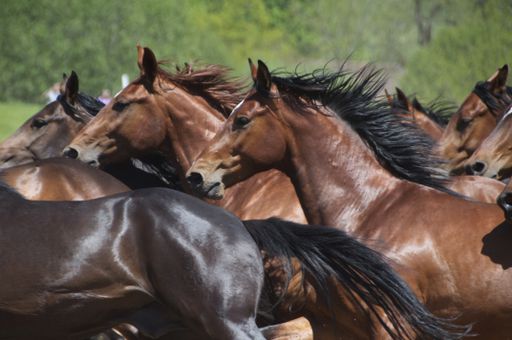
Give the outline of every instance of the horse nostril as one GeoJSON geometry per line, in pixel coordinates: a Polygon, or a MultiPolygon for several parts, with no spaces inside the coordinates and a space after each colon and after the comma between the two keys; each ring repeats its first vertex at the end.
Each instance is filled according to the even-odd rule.
{"type": "Polygon", "coordinates": [[[75,159],[77,159],[79,154],[77,150],[73,148],[69,147],[67,147],[63,152],[64,157],[75,159]]]}
{"type": "Polygon", "coordinates": [[[189,184],[196,187],[201,185],[203,182],[203,178],[201,174],[196,172],[192,172],[186,178],[189,184]]]}
{"type": "Polygon", "coordinates": [[[475,174],[479,175],[483,173],[485,171],[486,167],[486,163],[485,163],[481,161],[477,161],[471,165],[471,169],[475,174]]]}
{"type": "Polygon", "coordinates": [[[510,192],[505,192],[501,194],[500,194],[497,199],[497,203],[503,210],[505,214],[505,218],[510,221],[511,220],[512,212],[512,193],[510,192]]]}
{"type": "Polygon", "coordinates": [[[504,204],[512,207],[512,192],[504,192],[506,193],[502,193],[499,197],[499,202],[502,204],[504,204]]]}

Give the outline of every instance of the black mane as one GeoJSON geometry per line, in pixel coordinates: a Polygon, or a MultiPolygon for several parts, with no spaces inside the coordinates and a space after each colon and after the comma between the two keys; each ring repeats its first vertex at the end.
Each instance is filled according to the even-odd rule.
{"type": "Polygon", "coordinates": [[[486,81],[482,81],[477,83],[474,88],[473,92],[478,96],[495,116],[499,116],[504,113],[504,111],[512,102],[512,87],[507,86],[504,92],[499,94],[495,94],[490,88],[490,84],[486,81]]]}
{"type": "Polygon", "coordinates": [[[360,71],[350,74],[341,69],[333,73],[328,73],[325,68],[305,74],[273,74],[272,81],[278,88],[281,96],[288,104],[297,107],[306,104],[316,106],[320,105],[330,108],[340,118],[348,123],[359,135],[373,151],[381,165],[391,172],[394,176],[444,191],[451,191],[444,187],[448,177],[440,169],[443,161],[432,154],[434,145],[432,140],[424,135],[413,123],[407,122],[392,113],[388,103],[376,98],[379,91],[383,88],[384,78],[381,72],[369,67],[364,67],[360,71]]]}
{"type": "Polygon", "coordinates": [[[79,93],[75,96],[76,104],[70,104],[66,99],[65,95],[59,95],[57,100],[63,107],[65,112],[72,117],[81,120],[86,123],[100,111],[104,106],[102,102],[98,100],[94,97],[84,93],[79,93]]]}
{"type": "Polygon", "coordinates": [[[447,101],[441,100],[434,100],[430,102],[425,106],[423,106],[425,114],[440,126],[445,127],[448,123],[451,115],[456,111],[457,107],[452,103],[447,101]]]}
{"type": "MultiPolygon", "coordinates": [[[[416,103],[417,106],[421,106],[422,110],[421,111],[434,122],[441,127],[445,127],[448,123],[450,117],[455,111],[457,107],[451,103],[446,101],[437,99],[430,102],[425,106],[419,103],[419,101],[414,97],[412,96],[408,98],[411,102],[416,103]]],[[[405,113],[409,113],[409,108],[407,107],[394,95],[391,106],[405,113]]]]}

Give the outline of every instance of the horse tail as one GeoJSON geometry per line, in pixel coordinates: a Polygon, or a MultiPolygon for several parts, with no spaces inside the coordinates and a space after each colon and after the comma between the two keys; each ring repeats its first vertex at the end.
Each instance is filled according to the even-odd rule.
{"type": "Polygon", "coordinates": [[[461,326],[452,324],[450,320],[437,317],[431,314],[416,297],[408,286],[386,262],[383,255],[367,247],[344,232],[333,228],[318,226],[303,225],[274,218],[266,220],[256,220],[244,221],[246,228],[262,251],[270,256],[284,259],[289,282],[291,275],[291,259],[295,258],[300,262],[302,274],[306,274],[314,280],[317,293],[327,299],[329,295],[328,280],[335,279],[343,287],[356,306],[369,316],[373,315],[393,339],[423,338],[440,339],[459,339],[469,334],[472,326],[461,326]],[[379,308],[384,311],[392,327],[387,323],[379,313],[379,308]]]}

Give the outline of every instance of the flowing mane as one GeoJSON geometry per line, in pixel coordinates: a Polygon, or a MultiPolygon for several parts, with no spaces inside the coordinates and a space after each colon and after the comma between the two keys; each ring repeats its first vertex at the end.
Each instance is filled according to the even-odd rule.
{"type": "Polygon", "coordinates": [[[172,74],[160,67],[158,69],[158,74],[160,77],[176,84],[189,92],[200,95],[207,99],[209,103],[226,117],[233,109],[244,97],[244,88],[246,88],[240,80],[228,77],[229,68],[219,65],[208,65],[198,70],[192,70],[187,63],[184,69],[178,69],[176,73],[172,74]]]}
{"type": "Polygon", "coordinates": [[[430,102],[425,106],[422,106],[426,115],[440,126],[445,127],[448,123],[450,116],[456,111],[457,107],[453,103],[446,101],[437,99],[430,102]]]}
{"type": "MultiPolygon", "coordinates": [[[[419,103],[416,97],[410,96],[412,97],[407,98],[412,102],[414,107],[421,107],[421,111],[434,122],[441,127],[445,127],[449,120],[449,118],[457,108],[451,103],[447,101],[437,99],[430,102],[425,106],[419,103]]],[[[409,113],[409,108],[404,105],[396,96],[393,96],[392,107],[402,111],[405,113],[409,113]]]]}
{"type": "Polygon", "coordinates": [[[497,95],[491,91],[489,83],[485,81],[477,83],[473,91],[484,103],[492,112],[496,116],[503,112],[512,102],[512,87],[507,86],[504,92],[497,95]]]}
{"type": "Polygon", "coordinates": [[[327,72],[325,68],[301,75],[295,73],[291,74],[273,73],[272,78],[273,83],[277,86],[282,97],[290,106],[297,107],[307,104],[316,107],[320,105],[329,108],[340,118],[349,124],[373,151],[381,165],[397,177],[441,190],[451,192],[445,186],[448,178],[440,168],[443,161],[432,154],[434,148],[433,141],[422,133],[414,124],[407,122],[392,113],[388,103],[377,99],[377,95],[384,85],[384,78],[382,72],[367,66],[357,72],[350,74],[342,69],[332,73],[327,72]]]}

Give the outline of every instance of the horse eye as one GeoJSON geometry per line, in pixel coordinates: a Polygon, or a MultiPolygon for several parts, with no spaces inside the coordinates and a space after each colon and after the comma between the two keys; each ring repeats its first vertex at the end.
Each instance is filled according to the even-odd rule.
{"type": "Polygon", "coordinates": [[[461,132],[467,128],[470,124],[473,121],[470,119],[460,119],[457,123],[456,129],[460,132],[461,132]]]}
{"type": "Polygon", "coordinates": [[[33,120],[31,126],[38,129],[48,124],[49,123],[45,120],[40,118],[37,118],[33,120]]]}
{"type": "Polygon", "coordinates": [[[251,121],[248,117],[244,116],[240,116],[236,118],[234,124],[238,127],[243,127],[247,125],[251,121]]]}
{"type": "Polygon", "coordinates": [[[124,110],[129,104],[130,103],[117,102],[115,103],[114,103],[113,107],[112,107],[114,111],[120,112],[124,110]]]}

